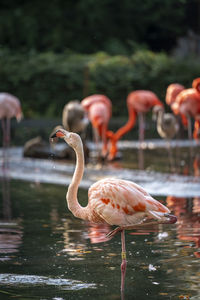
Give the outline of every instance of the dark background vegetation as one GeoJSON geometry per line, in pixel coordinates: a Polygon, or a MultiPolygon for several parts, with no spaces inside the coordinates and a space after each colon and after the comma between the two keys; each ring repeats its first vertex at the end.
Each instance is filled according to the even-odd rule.
{"type": "Polygon", "coordinates": [[[196,33],[200,33],[200,0],[194,0],[133,0],[126,0],[122,1],[114,0],[63,0],[39,1],[1,0],[0,5],[0,90],[12,93],[21,99],[25,117],[56,117],[61,116],[61,112],[65,103],[73,99],[81,99],[85,96],[94,93],[105,93],[113,101],[113,115],[117,117],[127,115],[125,101],[128,92],[135,89],[149,89],[156,92],[163,102],[167,85],[172,82],[179,82],[189,88],[194,77],[199,76],[200,65],[199,58],[193,54],[186,57],[172,57],[172,52],[176,45],[178,38],[187,34],[188,30],[192,30],[196,33]]]}

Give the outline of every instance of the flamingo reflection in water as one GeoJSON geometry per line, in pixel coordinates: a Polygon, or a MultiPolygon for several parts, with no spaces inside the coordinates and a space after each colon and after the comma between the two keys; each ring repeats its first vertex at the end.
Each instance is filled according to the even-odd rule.
{"type": "Polygon", "coordinates": [[[122,259],[121,270],[122,274],[121,283],[121,291],[124,292],[124,284],[126,268],[125,230],[144,226],[146,223],[157,224],[170,224],[174,223],[178,220],[175,216],[171,215],[169,209],[158,201],[154,199],[140,186],[130,181],[112,178],[106,178],[98,181],[91,186],[88,192],[89,201],[86,207],[82,207],[79,203],[77,198],[78,188],[84,172],[84,158],[82,141],[79,135],[62,130],[58,130],[52,137],[62,138],[67,144],[73,148],[76,154],[76,166],[72,181],[68,188],[66,196],[68,207],[75,217],[95,223],[114,225],[119,226],[106,235],[109,239],[119,232],[121,233],[122,253],[122,259]]]}
{"type": "Polygon", "coordinates": [[[12,216],[12,211],[10,193],[10,179],[7,173],[6,168],[3,175],[1,179],[2,185],[2,209],[3,217],[0,221],[0,260],[10,260],[13,254],[14,253],[18,252],[18,248],[19,248],[22,242],[22,240],[23,234],[21,225],[19,224],[19,220],[14,220],[12,216]]]}
{"type": "MultiPolygon", "coordinates": [[[[172,196],[168,196],[166,200],[168,205],[174,212],[177,216],[179,221],[177,224],[177,228],[178,238],[183,241],[188,242],[194,242],[195,246],[195,248],[199,250],[198,251],[194,251],[194,255],[198,258],[200,258],[200,250],[199,252],[200,246],[200,214],[199,216],[200,210],[200,197],[194,197],[193,199],[189,198],[190,199],[184,198],[180,198],[172,196]]],[[[192,247],[188,245],[187,245],[186,247],[192,247]]]]}

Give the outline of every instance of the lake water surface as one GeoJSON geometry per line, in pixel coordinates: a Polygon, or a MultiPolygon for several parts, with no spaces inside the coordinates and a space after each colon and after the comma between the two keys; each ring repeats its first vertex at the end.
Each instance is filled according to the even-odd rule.
{"type": "MultiPolygon", "coordinates": [[[[57,163],[51,160],[51,167],[42,160],[37,164],[37,160],[31,161],[17,159],[17,155],[10,157],[10,171],[5,174],[9,176],[1,176],[0,229],[0,299],[51,299],[55,300],[72,299],[200,299],[200,185],[198,171],[198,162],[196,168],[186,163],[188,159],[183,152],[179,163],[180,171],[176,173],[169,173],[167,153],[162,150],[163,155],[159,155],[159,165],[152,164],[152,160],[156,161],[155,154],[149,164],[148,154],[145,152],[146,166],[144,171],[134,173],[132,169],[135,163],[132,157],[137,155],[127,150],[124,154],[124,160],[115,163],[100,169],[89,167],[88,174],[84,179],[85,184],[79,191],[79,200],[82,205],[87,205],[87,188],[92,182],[105,175],[112,175],[134,179],[150,188],[154,181],[160,183],[150,192],[159,200],[166,204],[178,218],[178,223],[171,225],[162,225],[136,230],[126,231],[127,265],[124,295],[120,294],[121,269],[121,246],[120,233],[110,240],[106,240],[105,235],[113,228],[86,222],[75,218],[68,209],[65,200],[67,185],[73,171],[73,164],[57,163]],[[48,172],[50,180],[46,183],[40,178],[47,177],[48,172]],[[61,180],[61,184],[53,184],[53,180],[57,183],[56,178],[61,180]],[[162,190],[162,185],[166,185],[171,182],[168,188],[162,190]],[[188,171],[183,177],[183,169],[188,171]],[[21,180],[17,180],[17,171],[21,180]],[[176,179],[179,193],[176,189],[176,179]],[[66,178],[66,169],[69,174],[66,178]]],[[[196,148],[194,158],[199,156],[196,148]]]]}

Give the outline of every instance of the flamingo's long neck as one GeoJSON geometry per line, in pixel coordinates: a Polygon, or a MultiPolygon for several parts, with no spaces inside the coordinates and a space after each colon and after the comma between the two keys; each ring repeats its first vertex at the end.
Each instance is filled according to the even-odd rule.
{"type": "Polygon", "coordinates": [[[129,131],[132,129],[135,124],[136,120],[137,113],[136,112],[131,105],[132,104],[127,104],[128,108],[129,118],[126,124],[119,129],[118,130],[114,135],[114,139],[117,141],[118,140],[129,131]]]}
{"type": "Polygon", "coordinates": [[[164,111],[163,110],[159,110],[157,120],[157,128],[160,127],[162,128],[163,121],[164,115],[164,111]]]}
{"type": "Polygon", "coordinates": [[[75,170],[73,176],[72,181],[68,188],[67,195],[66,193],[66,198],[69,210],[73,213],[74,216],[85,220],[88,220],[87,206],[86,207],[82,207],[79,203],[77,198],[78,188],[84,173],[84,155],[82,143],[80,138],[80,146],[79,144],[77,148],[73,148],[76,154],[76,163],[75,170]]]}
{"type": "Polygon", "coordinates": [[[115,133],[110,132],[112,131],[107,131],[107,136],[110,140],[111,145],[110,147],[108,159],[112,160],[113,159],[116,157],[117,151],[117,141],[125,134],[129,131],[130,131],[133,126],[135,125],[137,113],[136,112],[131,105],[132,104],[127,103],[129,116],[128,122],[115,133]]]}

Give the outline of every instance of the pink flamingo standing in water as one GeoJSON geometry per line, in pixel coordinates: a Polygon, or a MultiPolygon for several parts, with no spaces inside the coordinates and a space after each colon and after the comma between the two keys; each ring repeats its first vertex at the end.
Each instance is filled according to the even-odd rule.
{"type": "Polygon", "coordinates": [[[193,134],[193,138],[198,141],[199,140],[200,132],[200,78],[196,78],[193,82],[192,84],[192,88],[182,90],[177,96],[176,99],[172,105],[172,110],[173,110],[175,114],[177,114],[181,115],[181,117],[183,125],[188,127],[189,137],[191,139],[192,139],[191,128],[191,123],[190,119],[192,116],[195,120],[193,134]]]}
{"type": "Polygon", "coordinates": [[[158,220],[150,224],[166,223],[167,224],[176,222],[176,217],[169,214],[170,212],[168,208],[153,198],[140,186],[130,181],[112,178],[108,178],[100,180],[95,183],[89,188],[88,195],[88,203],[86,207],[82,207],[79,203],[77,198],[78,188],[84,172],[84,162],[83,145],[80,136],[75,133],[71,133],[60,129],[50,138],[58,137],[63,139],[67,144],[73,148],[76,154],[76,166],[71,184],[69,185],[66,197],[69,210],[73,213],[74,216],[92,222],[119,226],[107,235],[108,239],[113,236],[118,232],[121,232],[122,252],[122,260],[121,269],[122,273],[121,282],[121,290],[124,291],[124,285],[126,266],[125,232],[125,229],[130,229],[149,223],[144,221],[152,218],[158,220]]]}
{"type": "Polygon", "coordinates": [[[8,93],[0,93],[0,117],[2,125],[3,135],[3,147],[4,149],[9,147],[10,141],[10,119],[14,117],[16,117],[17,121],[20,121],[23,115],[22,113],[21,106],[20,102],[18,98],[8,93]]]}
{"type": "Polygon", "coordinates": [[[135,126],[137,115],[139,115],[139,140],[142,142],[144,139],[144,114],[148,112],[153,107],[158,108],[162,108],[163,110],[163,105],[156,95],[156,94],[151,91],[145,90],[139,90],[129,93],[129,94],[127,98],[127,103],[129,118],[127,122],[124,126],[119,129],[118,129],[116,133],[112,133],[111,131],[108,131],[107,135],[110,139],[111,145],[108,158],[109,160],[113,160],[116,156],[117,152],[117,144],[118,140],[135,126]]]}
{"type": "Polygon", "coordinates": [[[98,143],[99,137],[101,138],[103,143],[101,153],[102,157],[106,157],[108,149],[107,148],[107,135],[106,135],[108,128],[108,124],[112,114],[112,105],[111,101],[107,96],[99,94],[95,94],[84,98],[81,102],[81,103],[84,109],[88,114],[88,117],[92,124],[93,129],[94,131],[94,135],[96,143],[98,143]]]}

